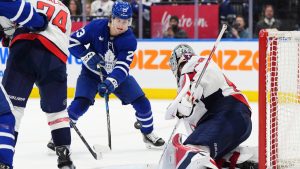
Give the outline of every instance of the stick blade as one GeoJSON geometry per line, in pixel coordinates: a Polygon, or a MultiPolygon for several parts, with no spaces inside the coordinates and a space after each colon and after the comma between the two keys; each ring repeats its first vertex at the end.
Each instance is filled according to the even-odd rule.
{"type": "Polygon", "coordinates": [[[97,152],[100,152],[101,154],[102,157],[102,153],[110,152],[111,151],[109,147],[107,146],[96,144],[92,146],[94,147],[93,148],[97,154],[97,152]]]}
{"type": "Polygon", "coordinates": [[[94,151],[96,152],[93,154],[93,155],[96,160],[101,160],[103,157],[101,152],[94,151]]]}

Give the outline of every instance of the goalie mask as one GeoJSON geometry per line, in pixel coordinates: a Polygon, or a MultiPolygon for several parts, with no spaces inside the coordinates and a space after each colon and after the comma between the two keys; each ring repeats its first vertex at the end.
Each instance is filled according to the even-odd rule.
{"type": "Polygon", "coordinates": [[[177,46],[176,46],[172,52],[172,54],[169,61],[169,64],[173,73],[176,78],[178,78],[180,72],[179,71],[182,64],[187,62],[191,57],[195,55],[194,51],[191,46],[190,46],[186,44],[181,44],[177,46]]]}

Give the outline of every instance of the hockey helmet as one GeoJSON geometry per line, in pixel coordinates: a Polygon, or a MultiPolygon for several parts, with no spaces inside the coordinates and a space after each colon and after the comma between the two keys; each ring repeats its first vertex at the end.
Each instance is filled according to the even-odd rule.
{"type": "Polygon", "coordinates": [[[126,19],[130,19],[132,16],[132,10],[131,5],[127,2],[120,1],[116,1],[113,6],[112,9],[112,16],[113,18],[117,17],[115,18],[126,19]]]}
{"type": "Polygon", "coordinates": [[[184,63],[188,61],[191,57],[195,55],[195,53],[191,46],[190,46],[186,44],[181,44],[177,46],[176,46],[172,52],[172,54],[169,61],[169,64],[174,75],[175,75],[176,78],[178,74],[178,69],[182,63],[184,63]]]}

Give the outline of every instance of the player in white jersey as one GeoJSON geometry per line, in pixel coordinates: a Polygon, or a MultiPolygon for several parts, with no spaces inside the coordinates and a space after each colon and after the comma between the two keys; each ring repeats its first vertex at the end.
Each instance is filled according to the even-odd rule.
{"type": "MultiPolygon", "coordinates": [[[[46,29],[48,22],[46,15],[39,13],[37,13],[30,3],[26,2],[22,0],[8,0],[4,1],[0,1],[0,42],[2,39],[2,46],[5,47],[9,45],[10,36],[14,33],[15,26],[24,26],[34,31],[42,31],[46,29]],[[14,23],[10,22],[13,21],[14,23]]],[[[8,169],[12,168],[15,140],[14,133],[15,119],[12,113],[13,106],[1,83],[0,86],[0,169],[8,169]]]]}
{"type": "Polygon", "coordinates": [[[44,31],[36,32],[32,32],[31,29],[24,27],[16,29],[10,44],[10,52],[2,82],[5,89],[10,98],[14,107],[13,113],[16,119],[15,132],[15,137],[17,138],[20,122],[24,112],[28,98],[32,90],[34,83],[38,87],[41,99],[41,108],[46,114],[55,146],[56,152],[58,156],[58,168],[71,169],[75,168],[70,157],[70,150],[71,138],[68,113],[66,112],[67,86],[66,61],[69,54],[68,50],[69,38],[71,30],[71,22],[69,10],[63,3],[58,0],[28,0],[37,11],[46,15],[49,21],[48,26],[44,31]]]}
{"type": "MultiPolygon", "coordinates": [[[[172,104],[167,108],[166,119],[172,119],[176,117],[183,119],[189,132],[186,139],[182,138],[182,134],[177,134],[173,137],[172,144],[168,146],[166,153],[174,157],[173,162],[170,162],[169,158],[163,158],[164,168],[174,168],[183,169],[187,168],[191,169],[204,167],[215,168],[222,167],[221,163],[227,161],[222,158],[241,144],[245,140],[249,137],[252,129],[251,114],[251,110],[246,99],[231,81],[226,77],[218,66],[211,60],[206,69],[204,67],[208,57],[196,56],[193,50],[189,45],[181,44],[174,49],[170,60],[170,67],[177,80],[178,90],[178,95],[172,104]],[[201,73],[205,69],[205,71],[201,79],[199,85],[196,85],[201,73]]],[[[230,165],[235,166],[236,161],[232,160],[230,165]]],[[[229,159],[236,159],[239,158],[235,156],[229,159]]]]}

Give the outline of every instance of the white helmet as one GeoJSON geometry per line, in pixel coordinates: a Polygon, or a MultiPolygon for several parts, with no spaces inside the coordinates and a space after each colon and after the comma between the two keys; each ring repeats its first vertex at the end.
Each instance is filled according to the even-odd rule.
{"type": "Polygon", "coordinates": [[[194,49],[193,51],[192,47],[186,44],[181,44],[177,46],[176,46],[172,52],[172,54],[169,61],[169,64],[174,75],[177,78],[179,72],[178,68],[179,68],[181,64],[186,62],[193,56],[195,56],[194,49]]]}

